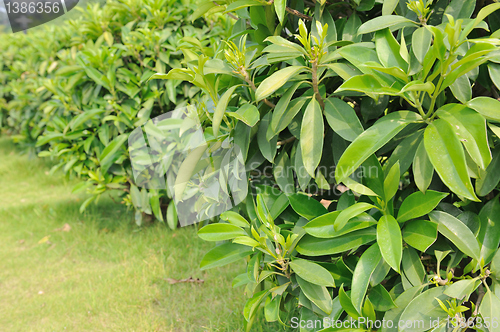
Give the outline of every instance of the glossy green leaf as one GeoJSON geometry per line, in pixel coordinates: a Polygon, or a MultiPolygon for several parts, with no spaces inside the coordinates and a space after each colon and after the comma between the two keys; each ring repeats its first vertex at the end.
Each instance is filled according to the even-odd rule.
{"type": "Polygon", "coordinates": [[[416,286],[406,290],[394,300],[396,307],[386,312],[384,316],[384,319],[386,322],[385,326],[382,327],[381,332],[398,332],[398,325],[401,316],[404,310],[413,299],[421,292],[422,288],[421,286],[416,286]]]}
{"type": "Polygon", "coordinates": [[[408,68],[408,64],[403,58],[400,54],[400,46],[391,32],[390,29],[386,28],[375,33],[375,39],[376,51],[380,62],[383,66],[387,68],[394,67],[402,69],[406,72],[408,68]]]}
{"type": "Polygon", "coordinates": [[[311,179],[311,177],[305,170],[302,159],[302,155],[300,146],[301,145],[296,143],[297,148],[295,152],[294,165],[295,174],[296,174],[298,181],[299,186],[302,191],[304,191],[307,187],[311,179]]]}
{"type": "Polygon", "coordinates": [[[371,289],[369,293],[368,297],[373,305],[375,310],[385,312],[397,306],[396,305],[393,300],[391,296],[384,286],[378,284],[371,289]]]}
{"type": "Polygon", "coordinates": [[[349,250],[358,248],[360,246],[375,240],[376,238],[376,231],[372,228],[368,228],[356,231],[337,237],[329,239],[320,239],[306,234],[299,242],[296,249],[301,254],[309,256],[318,256],[336,254],[345,252],[349,250]]]}
{"type": "Polygon", "coordinates": [[[101,173],[106,173],[109,168],[120,156],[120,150],[125,142],[126,142],[128,138],[128,134],[123,134],[114,138],[112,142],[108,145],[106,147],[100,156],[101,173]]]}
{"type": "Polygon", "coordinates": [[[273,173],[275,180],[282,192],[288,195],[295,193],[295,181],[293,177],[292,169],[290,161],[288,155],[286,151],[282,151],[276,159],[276,162],[273,169],[273,173]]]}
{"type": "Polygon", "coordinates": [[[424,135],[424,142],[426,151],[433,166],[444,183],[455,193],[471,200],[476,201],[480,200],[476,196],[472,187],[472,184],[468,174],[466,163],[465,155],[460,141],[449,124],[443,120],[439,119],[431,123],[426,129],[424,135]]]}
{"type": "Polygon", "coordinates": [[[417,26],[417,23],[402,16],[392,15],[385,15],[387,16],[382,16],[374,18],[362,24],[358,30],[358,34],[364,34],[384,29],[389,28],[395,29],[396,28],[417,26]]]}
{"type": "MultiPolygon", "coordinates": [[[[466,19],[470,18],[477,4],[473,1],[465,0],[452,0],[446,8],[444,13],[452,16],[456,20],[461,18],[466,19]]],[[[446,15],[443,15],[443,23],[448,22],[448,19],[446,15]]]]}
{"type": "Polygon", "coordinates": [[[398,0],[385,0],[383,1],[382,10],[382,15],[385,16],[390,15],[393,13],[397,6],[399,2],[398,0]]]}
{"type": "Polygon", "coordinates": [[[443,320],[448,317],[448,314],[441,308],[437,299],[444,301],[449,297],[443,293],[447,288],[444,286],[438,287],[432,288],[419,295],[411,301],[403,312],[400,318],[400,322],[403,322],[402,327],[398,328],[400,332],[420,332],[429,330],[432,326],[432,322],[436,320],[443,320]]]}
{"type": "Polygon", "coordinates": [[[250,321],[254,315],[257,309],[268,294],[270,292],[267,290],[263,290],[253,295],[253,297],[248,300],[245,305],[243,310],[243,314],[246,320],[246,321],[250,321]]]}
{"type": "Polygon", "coordinates": [[[229,243],[225,243],[212,249],[206,253],[201,262],[200,266],[201,270],[217,267],[223,266],[239,260],[254,252],[245,245],[229,243]]]}
{"type": "Polygon", "coordinates": [[[497,90],[500,90],[500,64],[490,62],[489,64],[488,62],[488,69],[490,77],[495,86],[496,86],[497,90]]]}
{"type": "Polygon", "coordinates": [[[298,74],[307,68],[303,66],[289,66],[274,73],[263,81],[255,91],[255,97],[257,102],[267,97],[273,93],[287,82],[292,77],[298,74]]]}
{"type": "MultiPolygon", "coordinates": [[[[278,133],[282,131],[289,123],[300,109],[300,106],[295,114],[288,116],[289,120],[287,124],[282,118],[285,117],[289,112],[293,113],[292,110],[294,105],[300,100],[299,98],[295,99],[296,101],[293,105],[289,104],[295,92],[302,83],[303,82],[298,82],[288,89],[281,97],[272,113],[271,127],[274,133],[278,133]]],[[[306,101],[303,101],[302,103],[302,104],[306,101]]]]}
{"type": "Polygon", "coordinates": [[[300,141],[302,157],[302,161],[308,174],[315,178],[315,170],[321,160],[324,140],[323,136],[324,130],[324,126],[323,117],[320,105],[314,97],[307,107],[303,116],[300,134],[300,141]]]}
{"type": "Polygon", "coordinates": [[[496,332],[498,329],[498,319],[500,316],[500,299],[491,290],[487,290],[483,298],[479,307],[479,311],[483,319],[482,322],[483,326],[488,326],[492,327],[488,330],[491,332],[496,332]]]}
{"type": "Polygon", "coordinates": [[[327,213],[328,212],[324,206],[315,199],[304,194],[294,194],[287,197],[294,211],[305,218],[310,220],[327,213]]]}
{"type": "Polygon", "coordinates": [[[476,185],[476,193],[480,196],[485,196],[489,194],[493,190],[496,188],[500,181],[500,148],[498,148],[493,151],[493,158],[486,170],[482,172],[480,170],[480,178],[476,180],[475,187],[476,185]]]}
{"type": "Polygon", "coordinates": [[[290,261],[289,265],[294,272],[300,277],[305,280],[316,285],[330,287],[335,287],[335,283],[333,278],[330,272],[323,267],[315,263],[308,260],[300,259],[297,258],[291,261],[290,261]]]}
{"type": "Polygon", "coordinates": [[[78,115],[72,119],[69,125],[72,130],[74,130],[78,128],[86,122],[92,119],[98,118],[105,110],[103,109],[94,109],[92,110],[86,111],[78,115]]]}
{"type": "Polygon", "coordinates": [[[151,209],[157,219],[162,222],[164,221],[163,216],[160,205],[160,195],[158,194],[153,194],[151,191],[150,193],[150,201],[151,209]]]}
{"type": "Polygon", "coordinates": [[[332,238],[340,236],[358,230],[367,228],[376,224],[376,222],[370,215],[363,213],[349,220],[349,221],[343,228],[336,232],[334,228],[334,223],[341,211],[334,211],[316,218],[311,221],[303,227],[306,232],[311,235],[320,238],[332,238]]]}
{"type": "Polygon", "coordinates": [[[457,78],[450,86],[450,89],[457,100],[458,100],[463,103],[465,103],[469,101],[472,97],[472,88],[470,82],[470,81],[467,75],[463,75],[458,77],[457,78]]]}
{"type": "Polygon", "coordinates": [[[353,305],[351,299],[347,293],[344,290],[344,289],[342,285],[339,291],[339,301],[342,307],[349,316],[357,320],[360,316],[357,310],[353,305]]]}
{"type": "Polygon", "coordinates": [[[337,182],[341,182],[352,173],[369,157],[388,142],[407,125],[410,123],[419,121],[421,119],[419,115],[413,112],[405,111],[400,111],[389,114],[380,119],[371,127],[358,136],[348,147],[340,159],[335,171],[335,177],[337,182]]]}
{"type": "Polygon", "coordinates": [[[332,299],[326,287],[313,284],[303,279],[299,276],[296,276],[296,279],[302,291],[307,298],[328,315],[332,312],[333,306],[332,299]]]}
{"type": "Polygon", "coordinates": [[[490,162],[492,158],[487,139],[486,122],[483,116],[482,116],[473,110],[459,104],[448,104],[437,110],[437,115],[442,119],[449,123],[475,163],[484,170],[490,162]]]}
{"type": "Polygon", "coordinates": [[[464,279],[453,283],[452,285],[448,286],[444,293],[446,295],[453,298],[462,299],[472,294],[480,282],[479,280],[471,279],[464,279]]]}
{"type": "Polygon", "coordinates": [[[220,219],[228,222],[236,226],[243,227],[249,227],[250,225],[248,221],[242,216],[240,214],[233,211],[225,211],[227,212],[223,212],[220,216],[220,219]]]}
{"type": "Polygon", "coordinates": [[[397,219],[400,223],[423,216],[432,211],[439,203],[443,199],[448,196],[448,194],[430,190],[425,193],[420,192],[416,192],[407,197],[403,202],[399,210],[397,219]]]}
{"type": "Polygon", "coordinates": [[[391,168],[388,173],[384,181],[384,192],[385,200],[388,201],[393,198],[399,188],[400,180],[400,167],[399,162],[396,162],[391,168]]]}
{"type": "Polygon", "coordinates": [[[225,11],[226,12],[230,12],[245,8],[245,7],[256,6],[260,6],[263,4],[256,0],[237,0],[228,5],[225,11]]]}
{"type": "Polygon", "coordinates": [[[274,7],[280,23],[284,24],[284,20],[286,9],[286,0],[274,0],[274,7]]]}
{"type": "Polygon", "coordinates": [[[344,26],[342,33],[342,40],[345,41],[360,42],[361,40],[361,36],[357,33],[360,26],[361,26],[362,22],[358,15],[354,12],[353,14],[349,16],[344,26]]]}
{"type": "Polygon", "coordinates": [[[381,244],[380,249],[381,254],[384,259],[395,271],[399,272],[402,256],[402,237],[400,227],[398,223],[395,218],[389,215],[384,215],[386,216],[381,217],[377,225],[377,242],[381,244]]]}
{"type": "Polygon", "coordinates": [[[382,258],[379,248],[378,244],[374,244],[364,252],[360,258],[357,264],[353,274],[352,284],[351,291],[351,300],[353,305],[357,312],[361,312],[361,309],[371,276],[378,264],[382,258]]]}
{"type": "Polygon", "coordinates": [[[279,295],[273,298],[269,297],[268,297],[266,301],[266,304],[264,308],[264,314],[267,322],[273,322],[279,320],[279,315],[280,305],[282,297],[283,296],[279,295]]]}
{"type": "Polygon", "coordinates": [[[403,174],[407,171],[412,164],[418,147],[423,139],[423,130],[419,130],[404,138],[394,150],[387,161],[384,165],[384,172],[386,175],[391,168],[392,168],[395,163],[400,163],[400,173],[403,174]]]}
{"type": "Polygon", "coordinates": [[[500,112],[497,111],[500,109],[500,101],[490,97],[477,97],[467,102],[467,106],[475,110],[482,115],[488,120],[497,121],[495,122],[500,122],[500,112]]]}
{"type": "Polygon", "coordinates": [[[390,95],[394,96],[399,95],[400,91],[401,90],[385,85],[378,80],[371,74],[365,74],[356,76],[350,78],[339,87],[335,92],[338,93],[345,91],[354,91],[364,93],[370,97],[375,98],[374,96],[382,94],[385,95],[390,95]]]}
{"type": "Polygon", "coordinates": [[[174,230],[177,228],[178,222],[178,218],[176,209],[175,205],[173,201],[169,201],[171,202],[168,204],[166,215],[167,223],[170,229],[174,230]]]}
{"type": "Polygon", "coordinates": [[[408,222],[405,226],[403,234],[403,240],[410,245],[420,251],[425,251],[436,241],[438,233],[437,228],[437,224],[434,222],[426,220],[415,220],[408,222]]]}
{"type": "Polygon", "coordinates": [[[493,276],[496,280],[500,280],[500,249],[498,249],[495,254],[493,258],[490,266],[490,270],[493,276]]]}
{"type": "Polygon", "coordinates": [[[353,108],[345,102],[337,98],[329,98],[325,100],[325,116],[331,128],[341,137],[348,141],[352,141],[361,134],[364,130],[353,108]]]}
{"type": "Polygon", "coordinates": [[[439,211],[434,211],[429,214],[430,220],[438,223],[438,231],[455,244],[458,248],[460,250],[467,255],[479,261],[480,253],[480,248],[475,236],[471,231],[462,221],[445,212],[439,211]]]}
{"type": "Polygon", "coordinates": [[[198,236],[206,241],[220,241],[232,239],[236,237],[246,235],[245,231],[239,227],[231,224],[215,223],[217,224],[210,224],[205,226],[198,231],[198,236]]]}
{"type": "Polygon", "coordinates": [[[422,64],[426,55],[429,51],[431,43],[432,38],[432,34],[429,30],[424,27],[420,27],[412,33],[412,50],[414,54],[418,61],[422,64]]]}
{"type": "Polygon", "coordinates": [[[412,288],[410,287],[420,286],[423,284],[426,274],[426,272],[418,254],[414,249],[410,247],[406,247],[403,252],[402,265],[402,283],[405,290],[412,288]]]}
{"type": "Polygon", "coordinates": [[[415,183],[421,192],[425,193],[431,183],[434,172],[434,168],[431,162],[425,149],[425,145],[422,140],[418,146],[418,147],[414,156],[413,163],[413,171],[414,179],[415,183]]]}
{"type": "Polygon", "coordinates": [[[277,144],[278,136],[273,137],[270,141],[266,137],[269,126],[270,119],[271,117],[271,113],[267,113],[260,121],[259,128],[257,134],[257,140],[259,148],[263,156],[269,161],[273,164],[277,149],[277,144]]]}
{"type": "Polygon", "coordinates": [[[243,122],[249,126],[252,127],[259,121],[260,115],[258,110],[256,106],[251,104],[246,104],[241,107],[235,112],[227,112],[228,115],[233,117],[243,122]]]}
{"type": "Polygon", "coordinates": [[[238,86],[236,85],[224,92],[224,93],[219,100],[215,109],[212,122],[213,132],[214,136],[217,137],[218,135],[220,126],[225,113],[229,102],[232,95],[233,95],[234,91],[238,86]]]}
{"type": "Polygon", "coordinates": [[[479,233],[477,238],[481,245],[480,258],[484,259],[484,264],[488,264],[492,259],[500,244],[500,205],[499,196],[497,196],[485,204],[480,211],[479,216],[481,224],[479,233]]]}
{"type": "Polygon", "coordinates": [[[340,213],[336,219],[335,218],[334,227],[335,231],[338,231],[343,229],[350,219],[351,219],[370,209],[375,208],[375,206],[371,204],[360,202],[362,203],[357,203],[349,207],[341,212],[340,213]]]}

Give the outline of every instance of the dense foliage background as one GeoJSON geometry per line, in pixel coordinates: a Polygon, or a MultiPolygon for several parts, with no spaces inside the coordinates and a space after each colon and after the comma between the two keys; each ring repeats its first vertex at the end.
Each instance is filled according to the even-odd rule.
{"type": "MultiPolygon", "coordinates": [[[[124,201],[135,208],[137,224],[152,214],[159,220],[167,218],[172,228],[176,227],[175,206],[166,204],[177,193],[154,189],[139,189],[134,179],[125,142],[132,131],[154,117],[186,104],[196,104],[208,151],[237,146],[244,163],[250,189],[243,202],[199,230],[199,237],[218,243],[201,262],[202,269],[217,267],[245,258],[248,272],[237,277],[232,286],[244,286],[249,297],[243,313],[249,330],[259,311],[269,320],[304,331],[467,331],[499,331],[500,202],[497,190],[500,179],[500,100],[500,4],[467,0],[412,1],[364,0],[345,2],[282,0],[203,1],[195,6],[185,1],[143,1],[123,0],[87,8],[82,19],[48,31],[2,36],[0,62],[0,102],[2,128],[19,143],[59,162],[55,168],[83,178],[80,187],[92,194],[82,208],[109,190],[121,191],[124,201]],[[351,319],[357,322],[346,327],[327,327],[333,322],[347,322],[351,319]]],[[[197,147],[186,159],[193,166],[182,169],[178,176],[185,180],[210,168],[197,147]]]]}
{"type": "MultiPolygon", "coordinates": [[[[199,88],[179,81],[147,81],[154,73],[181,67],[185,53],[190,54],[192,48],[213,56],[217,45],[216,41],[224,35],[229,21],[216,17],[211,22],[200,19],[191,22],[190,17],[196,5],[188,1],[109,1],[103,6],[97,3],[91,4],[75,19],[56,25],[50,24],[25,34],[1,34],[0,79],[0,121],[4,132],[10,134],[15,141],[45,157],[58,161],[53,170],[60,169],[71,175],[80,177],[83,183],[74,190],[86,190],[92,195],[82,204],[82,209],[108,191],[118,191],[125,202],[136,210],[136,223],[141,224],[144,217],[162,219],[169,199],[166,190],[142,190],[135,185],[125,143],[130,133],[153,117],[183,105],[196,98],[199,88]]],[[[170,227],[176,228],[175,214],[169,222],[170,227]]]]}

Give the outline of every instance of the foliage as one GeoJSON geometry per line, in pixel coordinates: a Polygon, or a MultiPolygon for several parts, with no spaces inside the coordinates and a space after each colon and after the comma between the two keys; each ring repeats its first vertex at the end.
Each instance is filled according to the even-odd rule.
{"type": "Polygon", "coordinates": [[[221,266],[247,257],[247,272],[235,278],[234,286],[244,285],[249,297],[244,310],[249,329],[256,314],[263,309],[266,319],[294,326],[284,316],[299,306],[302,331],[320,330],[306,322],[325,319],[331,321],[354,319],[360,324],[343,329],[321,324],[325,331],[433,331],[498,330],[498,250],[500,239],[499,161],[500,85],[500,32],[498,22],[500,4],[479,4],[469,0],[400,2],[364,0],[348,2],[298,1],[204,1],[193,16],[225,6],[225,12],[239,16],[224,47],[210,57],[204,53],[187,60],[187,65],[157,76],[168,79],[185,79],[204,91],[204,104],[214,106],[205,130],[214,136],[213,145],[229,140],[243,151],[252,189],[244,203],[221,215],[219,223],[206,225],[198,232],[201,238],[219,243],[200,263],[203,269],[221,266]],[[369,323],[383,320],[392,325],[383,327],[369,323]]]}
{"type": "MultiPolygon", "coordinates": [[[[26,34],[3,35],[0,41],[2,50],[0,58],[0,104],[1,114],[0,123],[19,142],[38,151],[39,156],[51,158],[59,162],[52,171],[59,169],[83,180],[74,190],[85,190],[92,195],[82,204],[82,211],[93,201],[110,190],[119,190],[125,203],[136,210],[136,223],[141,224],[144,217],[155,217],[163,222],[168,199],[166,190],[138,189],[133,176],[126,145],[129,134],[152,118],[195,100],[199,89],[181,81],[147,81],[153,73],[181,67],[184,57],[192,53],[191,48],[212,56],[217,38],[222,34],[225,20],[215,17],[211,22],[200,19],[192,22],[188,19],[194,5],[185,0],[123,0],[111,1],[102,7],[97,4],[89,5],[78,20],[71,20],[61,26],[51,26],[26,34]]],[[[177,222],[171,219],[170,226],[175,227],[177,222]]]]}

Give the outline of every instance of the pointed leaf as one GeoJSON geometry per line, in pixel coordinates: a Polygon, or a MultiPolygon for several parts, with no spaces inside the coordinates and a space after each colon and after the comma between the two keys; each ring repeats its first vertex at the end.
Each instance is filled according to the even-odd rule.
{"type": "Polygon", "coordinates": [[[353,274],[351,293],[351,297],[352,303],[357,312],[361,312],[361,309],[371,276],[378,264],[382,258],[379,248],[378,244],[375,243],[363,253],[357,264],[353,274]]]}
{"type": "Polygon", "coordinates": [[[308,67],[300,66],[289,66],[274,73],[263,81],[255,91],[255,97],[257,102],[267,97],[273,93],[291,79],[290,78],[299,73],[305,70],[308,67]]]}
{"type": "Polygon", "coordinates": [[[425,149],[424,141],[421,141],[418,147],[414,156],[413,163],[413,172],[415,183],[421,192],[425,193],[431,183],[434,172],[434,168],[431,162],[425,149]]]}
{"type": "Polygon", "coordinates": [[[335,287],[335,283],[333,278],[330,272],[323,267],[315,263],[308,260],[300,259],[297,258],[289,262],[289,264],[292,270],[299,276],[303,279],[311,283],[321,286],[331,287],[335,287]]]}
{"type": "Polygon", "coordinates": [[[245,231],[239,227],[231,224],[215,223],[217,224],[210,224],[205,226],[198,231],[198,236],[206,241],[220,241],[232,239],[237,237],[246,235],[245,231]]]}
{"type": "Polygon", "coordinates": [[[200,265],[201,270],[217,267],[223,266],[239,260],[253,253],[253,251],[248,247],[244,245],[230,243],[226,243],[212,249],[208,252],[204,256],[200,265]]]}
{"type": "Polygon", "coordinates": [[[377,242],[381,244],[380,251],[384,259],[393,269],[399,273],[402,256],[402,237],[400,227],[398,223],[395,218],[389,215],[384,215],[379,221],[377,227],[377,242]]]}
{"type": "Polygon", "coordinates": [[[364,130],[353,108],[345,102],[337,98],[329,98],[325,100],[325,116],[331,128],[341,137],[348,141],[354,141],[364,130]]]}
{"type": "Polygon", "coordinates": [[[328,255],[346,252],[346,251],[357,248],[376,239],[376,231],[372,228],[368,228],[356,231],[337,237],[329,239],[320,239],[307,235],[301,238],[301,239],[297,245],[297,251],[301,254],[309,256],[319,256],[328,255]]]}
{"type": "Polygon", "coordinates": [[[438,233],[437,228],[437,223],[426,220],[414,220],[407,223],[404,228],[403,237],[404,241],[416,249],[421,251],[425,251],[436,241],[438,233]]]}
{"type": "Polygon", "coordinates": [[[388,142],[408,124],[414,122],[418,122],[421,118],[417,113],[406,111],[398,111],[385,116],[379,120],[371,127],[358,136],[348,147],[340,159],[335,171],[335,177],[337,182],[341,182],[352,173],[369,157],[388,142]]]}
{"type": "Polygon", "coordinates": [[[438,223],[438,231],[455,244],[458,248],[460,250],[467,255],[479,261],[480,253],[480,248],[475,236],[471,231],[462,221],[445,212],[439,211],[434,211],[429,214],[430,220],[438,223]]]}
{"type": "Polygon", "coordinates": [[[443,182],[455,193],[473,201],[479,201],[475,194],[468,174],[465,156],[463,149],[459,140],[450,125],[443,120],[439,119],[432,122],[425,130],[424,139],[425,148],[430,160],[443,182]]]}
{"type": "Polygon", "coordinates": [[[324,134],[324,125],[322,112],[319,104],[315,98],[313,98],[307,107],[303,116],[300,135],[300,141],[303,164],[308,174],[315,178],[315,170],[321,160],[324,140],[323,136],[324,134]]]}
{"type": "Polygon", "coordinates": [[[296,276],[297,281],[302,291],[306,297],[328,315],[332,312],[333,306],[332,299],[326,287],[313,284],[305,280],[298,276],[296,276]]]}
{"type": "Polygon", "coordinates": [[[486,122],[483,116],[471,109],[459,104],[447,104],[439,109],[436,113],[442,119],[449,123],[454,130],[459,139],[465,147],[476,164],[483,169],[485,169],[492,159],[487,140],[486,122]]]}
{"type": "Polygon", "coordinates": [[[213,129],[213,133],[215,137],[217,137],[219,132],[220,125],[222,121],[224,114],[225,113],[229,102],[231,97],[234,92],[234,90],[238,87],[237,85],[230,88],[222,95],[217,104],[213,117],[212,125],[213,129]]]}
{"type": "Polygon", "coordinates": [[[443,199],[448,196],[448,194],[430,190],[425,193],[420,192],[416,192],[407,197],[403,202],[399,210],[397,219],[400,223],[423,216],[432,211],[439,203],[443,199]]]}
{"type": "Polygon", "coordinates": [[[397,27],[398,28],[409,26],[417,26],[417,23],[402,16],[392,15],[383,16],[377,17],[368,21],[361,25],[358,30],[358,34],[364,34],[384,29],[389,27],[393,28],[397,27]]]}

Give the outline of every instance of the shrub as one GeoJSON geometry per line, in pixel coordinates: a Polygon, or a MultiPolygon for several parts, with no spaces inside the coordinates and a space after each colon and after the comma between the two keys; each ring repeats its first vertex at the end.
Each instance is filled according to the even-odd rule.
{"type": "MultiPolygon", "coordinates": [[[[223,35],[224,19],[216,18],[208,23],[202,18],[191,23],[189,16],[195,6],[188,1],[168,0],[122,0],[109,2],[101,8],[98,4],[89,5],[78,20],[70,20],[61,26],[51,26],[26,34],[2,35],[2,49],[7,49],[0,57],[0,80],[3,84],[0,93],[4,128],[19,142],[37,149],[39,156],[52,158],[58,162],[53,170],[61,169],[67,173],[82,178],[82,182],[75,190],[85,190],[92,195],[82,204],[82,210],[109,190],[118,190],[125,203],[136,210],[136,223],[141,224],[144,217],[163,220],[168,196],[165,190],[138,189],[134,181],[126,144],[129,134],[136,128],[146,123],[149,119],[195,100],[199,89],[186,82],[149,80],[153,73],[181,67],[185,55],[189,55],[195,49],[213,56],[218,35],[223,35]]],[[[170,220],[171,227],[176,227],[176,220],[170,220]]]]}
{"type": "MultiPolygon", "coordinates": [[[[202,3],[194,16],[225,6],[225,12],[239,16],[224,47],[211,57],[201,55],[160,77],[187,80],[203,90],[205,104],[214,106],[205,130],[214,136],[213,145],[230,139],[244,153],[251,191],[243,204],[222,214],[219,223],[206,225],[198,232],[201,238],[220,243],[203,258],[201,269],[214,268],[246,257],[248,270],[235,279],[233,286],[243,286],[250,295],[243,312],[249,328],[260,308],[268,321],[283,321],[284,313],[299,308],[303,331],[318,330],[304,325],[313,320],[354,320],[361,323],[346,329],[330,328],[325,331],[360,331],[380,329],[368,322],[389,322],[381,331],[444,331],[451,326],[456,332],[468,329],[498,331],[499,300],[498,296],[500,230],[499,171],[500,102],[498,98],[500,75],[498,3],[476,6],[475,1],[461,0],[431,2],[415,1],[406,2],[362,0],[350,2],[254,1],[209,1],[202,3]]],[[[284,320],[286,325],[298,322],[284,320]]]]}

